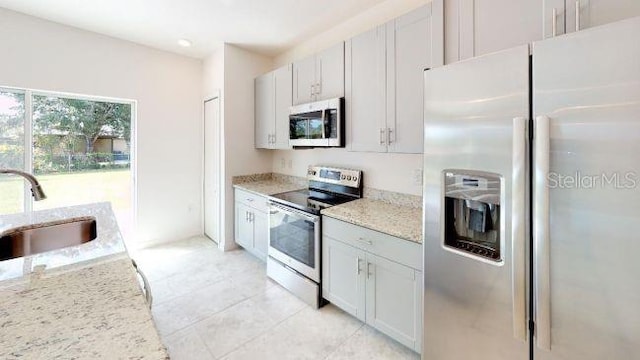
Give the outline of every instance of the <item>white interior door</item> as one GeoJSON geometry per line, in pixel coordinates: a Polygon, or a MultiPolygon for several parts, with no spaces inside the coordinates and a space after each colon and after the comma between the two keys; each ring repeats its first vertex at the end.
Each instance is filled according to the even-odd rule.
{"type": "Polygon", "coordinates": [[[220,170],[220,99],[218,97],[205,101],[204,110],[204,183],[203,191],[204,201],[204,234],[218,244],[219,241],[220,203],[219,197],[220,170]]]}

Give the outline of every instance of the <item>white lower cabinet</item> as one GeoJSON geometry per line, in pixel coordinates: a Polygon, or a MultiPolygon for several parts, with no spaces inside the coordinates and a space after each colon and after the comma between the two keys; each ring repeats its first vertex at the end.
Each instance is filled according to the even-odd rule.
{"type": "Polygon", "coordinates": [[[266,261],[268,249],[268,234],[269,230],[268,225],[268,213],[260,211],[254,210],[253,213],[252,220],[254,231],[254,238],[253,249],[254,254],[261,259],[266,261]]]}
{"type": "Polygon", "coordinates": [[[366,309],[366,322],[377,329],[416,351],[420,353],[422,314],[422,294],[420,290],[421,272],[378,256],[367,254],[366,309]]]}
{"type": "Polygon", "coordinates": [[[421,258],[421,245],[330,218],[323,217],[323,297],[336,306],[419,353],[422,349],[422,276],[421,269],[417,269],[417,257],[421,258]]]}
{"type": "Polygon", "coordinates": [[[235,242],[254,255],[266,262],[268,245],[268,205],[265,197],[238,189],[235,189],[235,209],[234,226],[235,242]]]}
{"type": "Polygon", "coordinates": [[[323,246],[322,253],[323,261],[322,288],[324,298],[348,313],[356,317],[362,321],[366,321],[365,304],[365,284],[366,278],[363,269],[366,265],[366,252],[328,237],[323,237],[323,246]]]}

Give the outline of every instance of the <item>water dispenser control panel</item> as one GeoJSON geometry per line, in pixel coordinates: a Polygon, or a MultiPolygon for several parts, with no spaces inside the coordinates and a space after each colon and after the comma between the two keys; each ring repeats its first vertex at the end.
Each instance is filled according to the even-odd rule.
{"type": "Polygon", "coordinates": [[[462,170],[446,170],[444,174],[444,200],[445,220],[444,247],[468,256],[477,257],[494,262],[503,262],[503,246],[500,234],[501,224],[500,212],[502,201],[501,196],[502,180],[499,174],[462,170]]]}

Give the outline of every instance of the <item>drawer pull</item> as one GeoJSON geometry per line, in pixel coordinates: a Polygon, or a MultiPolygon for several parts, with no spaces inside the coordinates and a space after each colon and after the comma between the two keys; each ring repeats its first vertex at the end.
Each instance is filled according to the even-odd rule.
{"type": "Polygon", "coordinates": [[[361,259],[358,257],[355,259],[357,260],[356,263],[356,267],[357,271],[356,274],[359,275],[361,273],[360,264],[361,259]]]}
{"type": "Polygon", "coordinates": [[[365,239],[361,237],[359,237],[358,240],[359,241],[368,245],[373,245],[373,242],[371,240],[365,239]]]}
{"type": "Polygon", "coordinates": [[[245,199],[249,202],[253,202],[255,200],[251,198],[249,198],[245,199]]]}

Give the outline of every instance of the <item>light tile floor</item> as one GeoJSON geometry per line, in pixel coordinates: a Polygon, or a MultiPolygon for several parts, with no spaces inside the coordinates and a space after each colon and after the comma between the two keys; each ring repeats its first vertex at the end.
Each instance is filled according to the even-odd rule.
{"type": "Polygon", "coordinates": [[[152,312],[160,334],[173,360],[242,359],[332,359],[420,359],[419,355],[330,304],[316,311],[266,277],[264,263],[242,250],[221,253],[209,239],[198,237],[134,252],[133,257],[150,280],[154,300],[152,312]]]}

